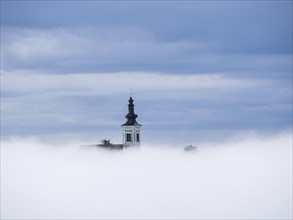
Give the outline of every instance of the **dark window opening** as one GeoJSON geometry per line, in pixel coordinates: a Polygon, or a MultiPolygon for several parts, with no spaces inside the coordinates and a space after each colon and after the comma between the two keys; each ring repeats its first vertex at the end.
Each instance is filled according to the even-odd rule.
{"type": "Polygon", "coordinates": [[[127,142],[131,142],[131,134],[126,134],[126,140],[127,142]]]}
{"type": "Polygon", "coordinates": [[[138,133],[137,134],[136,136],[137,142],[140,142],[140,137],[138,133]]]}

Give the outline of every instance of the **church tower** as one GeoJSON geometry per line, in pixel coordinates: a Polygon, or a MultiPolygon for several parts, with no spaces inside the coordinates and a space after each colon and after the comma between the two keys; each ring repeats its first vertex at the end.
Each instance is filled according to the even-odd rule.
{"type": "Polygon", "coordinates": [[[134,106],[133,102],[132,95],[130,95],[128,107],[128,114],[124,117],[128,120],[122,125],[121,125],[123,129],[123,147],[138,146],[140,145],[141,138],[140,137],[140,129],[142,125],[139,124],[136,120],[137,116],[134,112],[134,106]]]}

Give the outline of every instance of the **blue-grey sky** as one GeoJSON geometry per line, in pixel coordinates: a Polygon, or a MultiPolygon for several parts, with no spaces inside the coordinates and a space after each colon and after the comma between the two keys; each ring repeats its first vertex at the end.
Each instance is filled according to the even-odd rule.
{"type": "Polygon", "coordinates": [[[191,141],[230,133],[248,131],[270,132],[292,129],[292,1],[138,1],[1,1],[1,118],[2,135],[44,135],[71,134],[113,138],[117,143],[120,139],[120,125],[124,123],[124,116],[127,110],[128,91],[130,87],[134,91],[135,109],[139,116],[138,120],[143,126],[144,140],[148,142],[175,140],[180,141],[184,138],[191,141]]]}

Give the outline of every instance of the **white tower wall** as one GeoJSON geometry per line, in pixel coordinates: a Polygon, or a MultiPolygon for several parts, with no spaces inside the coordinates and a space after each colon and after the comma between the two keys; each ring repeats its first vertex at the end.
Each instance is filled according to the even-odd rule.
{"type": "Polygon", "coordinates": [[[136,146],[140,146],[141,140],[140,131],[140,127],[142,126],[124,126],[123,129],[123,144],[125,147],[136,146]]]}

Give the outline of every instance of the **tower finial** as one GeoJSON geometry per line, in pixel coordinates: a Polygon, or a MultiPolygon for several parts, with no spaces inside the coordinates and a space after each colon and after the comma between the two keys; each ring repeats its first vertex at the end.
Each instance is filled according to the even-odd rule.
{"type": "Polygon", "coordinates": [[[130,98],[132,95],[132,88],[130,86],[129,93],[130,98]]]}

